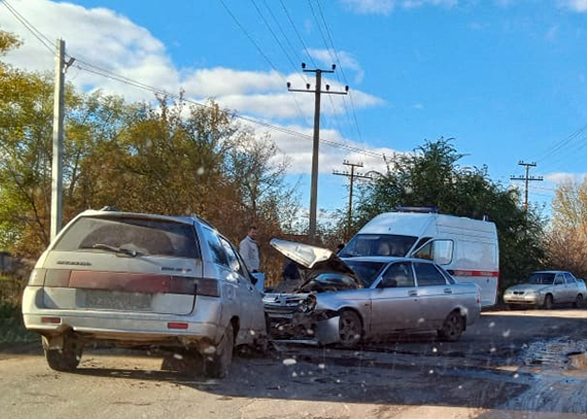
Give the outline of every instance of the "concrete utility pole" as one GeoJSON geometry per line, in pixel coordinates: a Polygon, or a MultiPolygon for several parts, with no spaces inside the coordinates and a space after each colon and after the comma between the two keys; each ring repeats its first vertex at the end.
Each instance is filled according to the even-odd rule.
{"type": "Polygon", "coordinates": [[[61,228],[62,206],[62,162],[63,146],[64,94],[64,74],[65,68],[64,64],[65,50],[65,41],[61,39],[57,41],[57,49],[54,98],[53,138],[52,178],[51,218],[50,237],[52,242],[61,228]]]}
{"type": "Polygon", "coordinates": [[[529,171],[530,167],[536,167],[536,162],[527,163],[521,160],[518,163],[518,165],[525,166],[525,177],[517,176],[510,176],[510,180],[518,180],[525,181],[525,193],[524,208],[527,209],[528,207],[528,191],[529,181],[543,181],[543,176],[534,177],[536,176],[529,176],[529,171]]]}
{"type": "Polygon", "coordinates": [[[349,88],[345,85],[345,91],[330,91],[330,85],[326,84],[326,91],[321,91],[322,73],[333,73],[336,67],[333,63],[332,70],[312,69],[306,69],[306,64],[302,62],[302,68],[304,72],[312,72],[316,74],[316,84],[314,90],[310,90],[310,84],[306,83],[306,90],[300,89],[291,89],[291,83],[287,82],[288,91],[292,92],[315,93],[315,99],[314,129],[313,138],[312,170],[311,189],[309,235],[312,243],[316,242],[317,201],[318,169],[319,147],[320,111],[320,97],[322,93],[327,94],[336,94],[347,95],[349,88]]]}
{"type": "Polygon", "coordinates": [[[348,206],[347,223],[345,242],[350,238],[350,229],[351,225],[352,213],[353,183],[355,178],[372,179],[372,177],[368,175],[364,175],[359,173],[354,172],[355,167],[363,167],[363,163],[351,163],[345,160],[342,165],[351,166],[351,171],[349,174],[347,171],[343,172],[333,171],[333,175],[338,175],[345,176],[350,178],[349,202],[348,206]]]}

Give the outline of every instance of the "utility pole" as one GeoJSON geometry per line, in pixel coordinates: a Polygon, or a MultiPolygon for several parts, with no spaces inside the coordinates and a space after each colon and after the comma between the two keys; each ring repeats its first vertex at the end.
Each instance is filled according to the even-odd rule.
{"type": "Polygon", "coordinates": [[[64,74],[65,68],[64,64],[65,50],[65,41],[60,38],[57,42],[56,70],[55,77],[54,100],[53,135],[52,179],[51,216],[50,239],[53,241],[61,228],[62,204],[62,162],[63,146],[64,94],[64,74]]]}
{"type": "Polygon", "coordinates": [[[322,93],[327,94],[336,94],[347,95],[349,88],[345,85],[345,91],[330,91],[330,85],[326,84],[326,90],[322,91],[321,85],[322,81],[322,73],[333,73],[336,67],[333,63],[332,70],[312,69],[306,69],[306,64],[302,63],[303,72],[312,72],[316,74],[316,82],[314,90],[310,90],[310,83],[306,83],[306,90],[300,89],[291,89],[291,83],[287,82],[288,91],[292,92],[315,93],[315,99],[314,127],[313,138],[312,167],[311,189],[309,235],[312,243],[316,243],[317,198],[318,176],[319,140],[320,118],[320,97],[322,93]]]}
{"type": "Polygon", "coordinates": [[[350,229],[351,225],[352,213],[353,183],[355,178],[372,179],[371,176],[361,174],[354,171],[355,167],[363,167],[363,163],[351,163],[345,160],[342,165],[351,166],[351,172],[349,173],[346,171],[343,172],[333,171],[333,175],[339,175],[349,177],[350,181],[349,200],[347,218],[347,224],[345,242],[350,238],[350,229]]]}
{"type": "Polygon", "coordinates": [[[65,40],[59,39],[57,43],[54,96],[53,137],[52,176],[51,214],[50,237],[52,242],[61,229],[62,213],[62,188],[63,166],[62,161],[64,133],[64,99],[65,73],[75,60],[72,56],[67,63],[65,60],[65,40]]]}
{"type": "Polygon", "coordinates": [[[543,176],[534,177],[536,176],[529,176],[529,171],[530,167],[535,167],[537,166],[536,162],[527,163],[521,160],[518,163],[518,165],[525,166],[525,177],[519,176],[510,176],[510,180],[518,180],[525,181],[525,193],[524,208],[527,209],[528,207],[528,195],[529,181],[543,181],[543,176]]]}

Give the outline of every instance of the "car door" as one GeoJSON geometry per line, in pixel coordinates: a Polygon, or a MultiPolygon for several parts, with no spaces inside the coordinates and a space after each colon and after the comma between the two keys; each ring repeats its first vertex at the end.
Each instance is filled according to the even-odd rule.
{"type": "Polygon", "coordinates": [[[372,316],[372,334],[384,334],[399,330],[409,330],[417,327],[419,317],[418,300],[418,295],[415,283],[411,262],[407,261],[392,263],[384,270],[379,279],[374,282],[371,292],[372,316]]]}
{"type": "Polygon", "coordinates": [[[229,268],[235,276],[237,284],[237,298],[240,327],[239,335],[246,341],[250,340],[250,337],[256,335],[250,331],[258,332],[264,324],[264,314],[261,294],[251,281],[251,277],[246,269],[242,260],[231,243],[223,237],[220,237],[220,241],[227,256],[228,264],[229,268]]]}
{"type": "Polygon", "coordinates": [[[420,329],[426,329],[435,328],[442,324],[444,320],[457,304],[457,298],[453,285],[449,283],[442,273],[436,268],[434,264],[425,262],[414,262],[414,267],[418,292],[420,313],[420,319],[418,325],[420,329]]]}
{"type": "Polygon", "coordinates": [[[553,291],[554,301],[557,303],[563,303],[568,301],[568,295],[565,282],[564,273],[562,272],[558,272],[555,277],[553,284],[553,291]]]}
{"type": "Polygon", "coordinates": [[[566,295],[566,302],[575,302],[577,296],[579,292],[578,286],[578,282],[577,282],[575,277],[569,272],[565,272],[564,275],[565,279],[566,295]]]}

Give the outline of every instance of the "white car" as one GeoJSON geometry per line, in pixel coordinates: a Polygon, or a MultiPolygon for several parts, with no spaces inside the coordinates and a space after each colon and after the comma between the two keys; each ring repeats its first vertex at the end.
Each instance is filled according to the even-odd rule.
{"type": "Polygon", "coordinates": [[[522,306],[542,306],[547,309],[552,308],[554,304],[567,303],[571,303],[576,307],[581,306],[583,302],[587,292],[585,284],[583,280],[575,278],[573,274],[567,271],[552,271],[538,271],[531,274],[527,283],[520,284],[507,288],[504,293],[503,298],[504,302],[511,307],[522,306]]]}
{"type": "Polygon", "coordinates": [[[175,217],[101,210],[89,210],[80,214],[67,225],[38,260],[23,295],[22,310],[26,328],[41,334],[47,362],[54,370],[67,371],[75,369],[80,361],[84,345],[93,342],[106,342],[125,347],[157,347],[170,350],[198,360],[206,376],[217,377],[225,375],[230,367],[234,345],[261,344],[267,334],[261,294],[254,286],[255,278],[249,273],[234,246],[208,223],[197,217],[175,217]]]}

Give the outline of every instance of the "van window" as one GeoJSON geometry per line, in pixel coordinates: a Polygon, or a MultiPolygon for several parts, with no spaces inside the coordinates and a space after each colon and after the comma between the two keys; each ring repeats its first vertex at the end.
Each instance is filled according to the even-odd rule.
{"type": "Polygon", "coordinates": [[[418,237],[400,235],[362,234],[358,234],[344,247],[338,255],[342,257],[365,256],[406,256],[418,237]]]}
{"type": "Polygon", "coordinates": [[[454,245],[452,240],[434,240],[428,243],[414,254],[414,257],[422,259],[425,259],[434,261],[440,265],[447,265],[451,263],[453,258],[453,251],[454,245]]]}

